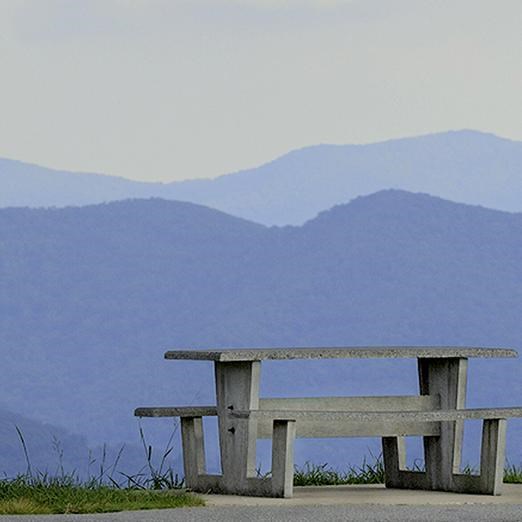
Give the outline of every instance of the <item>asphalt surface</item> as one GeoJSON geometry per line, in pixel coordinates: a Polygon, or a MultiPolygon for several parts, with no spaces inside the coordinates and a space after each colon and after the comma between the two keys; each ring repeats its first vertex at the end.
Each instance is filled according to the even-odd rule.
{"type": "Polygon", "coordinates": [[[207,504],[203,507],[113,513],[93,515],[34,515],[0,516],[0,522],[201,522],[205,521],[226,522],[271,522],[275,521],[296,522],[335,522],[339,521],[360,522],[374,521],[391,522],[462,522],[522,522],[522,485],[505,484],[501,496],[455,494],[447,492],[387,489],[382,485],[305,487],[295,488],[293,499],[246,497],[230,495],[201,495],[207,504]]]}
{"type": "Polygon", "coordinates": [[[205,521],[226,522],[273,522],[277,521],[294,522],[356,522],[371,521],[394,522],[430,522],[434,521],[449,522],[512,522],[522,522],[522,505],[497,505],[491,506],[481,505],[443,506],[391,506],[373,505],[277,507],[273,506],[217,507],[179,508],[180,509],[113,513],[100,515],[46,515],[0,516],[0,522],[121,522],[125,521],[136,522],[201,522],[205,521]]]}

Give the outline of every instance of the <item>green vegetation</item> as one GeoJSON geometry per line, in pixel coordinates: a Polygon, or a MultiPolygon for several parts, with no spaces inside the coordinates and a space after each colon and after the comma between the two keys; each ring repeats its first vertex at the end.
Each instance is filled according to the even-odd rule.
{"type": "MultiPolygon", "coordinates": [[[[361,465],[357,467],[352,466],[346,471],[340,472],[330,467],[326,464],[318,465],[310,463],[306,463],[302,468],[296,468],[294,476],[294,485],[297,486],[347,485],[376,484],[380,484],[384,483],[384,469],[382,458],[372,456],[373,460],[369,462],[365,459],[361,465]]],[[[505,469],[504,476],[504,483],[522,484],[522,465],[518,466],[508,463],[505,469]]],[[[476,469],[470,466],[465,466],[462,472],[466,474],[473,474],[478,473],[476,469]]],[[[423,469],[416,465],[413,469],[419,471],[423,469]]]]}
{"type": "Polygon", "coordinates": [[[46,514],[69,513],[100,513],[113,511],[170,508],[185,506],[196,506],[203,505],[203,501],[196,496],[177,490],[161,491],[133,488],[120,488],[101,484],[97,482],[87,483],[79,483],[70,477],[54,478],[43,476],[36,478],[21,476],[11,480],[5,479],[0,481],[0,514],[46,514]]]}
{"type": "MultiPolygon", "coordinates": [[[[59,466],[55,477],[39,471],[33,471],[26,442],[20,428],[16,429],[26,460],[26,472],[14,478],[0,479],[0,514],[32,514],[99,513],[128,510],[139,510],[197,506],[204,505],[203,499],[182,490],[183,480],[171,468],[166,466],[166,460],[173,450],[172,444],[173,432],[158,466],[154,466],[152,456],[152,447],[146,443],[144,434],[140,425],[140,434],[146,456],[146,463],[141,470],[132,475],[117,470],[123,450],[123,446],[112,463],[107,463],[105,448],[97,471],[82,479],[77,473],[66,473],[63,466],[63,452],[57,442],[59,466]]],[[[95,463],[89,459],[89,464],[95,463]]]]}
{"type": "MultiPolygon", "coordinates": [[[[62,466],[63,452],[58,448],[59,468],[55,476],[32,469],[27,446],[21,430],[16,428],[26,461],[27,469],[25,473],[14,478],[0,479],[0,514],[69,514],[99,513],[128,510],[139,510],[199,506],[205,505],[202,499],[183,490],[183,481],[166,462],[173,450],[172,443],[174,432],[168,442],[158,466],[153,466],[152,447],[146,443],[144,434],[140,425],[140,435],[146,457],[146,464],[138,473],[131,475],[117,470],[123,447],[118,454],[114,462],[107,465],[105,451],[97,473],[84,480],[74,473],[67,474],[62,466]]],[[[294,486],[313,486],[352,484],[382,484],[384,480],[384,468],[382,457],[371,455],[371,460],[364,459],[360,466],[350,466],[347,471],[339,472],[325,464],[319,465],[307,463],[301,468],[295,468],[294,486]]],[[[508,465],[505,470],[504,482],[522,484],[522,466],[508,465]]],[[[472,474],[477,470],[467,465],[462,472],[472,474]]],[[[416,463],[414,470],[423,470],[416,463]]]]}
{"type": "Polygon", "coordinates": [[[317,465],[308,462],[301,468],[296,468],[294,475],[294,486],[326,485],[359,484],[379,484],[384,483],[384,468],[382,459],[378,458],[372,463],[368,463],[365,459],[360,467],[355,467],[351,466],[346,472],[339,472],[331,468],[329,468],[327,464],[317,465]]]}
{"type": "Polygon", "coordinates": [[[508,464],[504,472],[504,483],[518,484],[522,484],[522,465],[518,467],[512,464],[508,464]]]}

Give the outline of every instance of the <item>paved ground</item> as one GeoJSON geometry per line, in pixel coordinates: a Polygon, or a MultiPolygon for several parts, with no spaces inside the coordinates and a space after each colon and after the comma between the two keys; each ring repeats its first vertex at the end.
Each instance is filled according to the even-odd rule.
{"type": "Polygon", "coordinates": [[[473,504],[496,505],[522,505],[522,485],[504,484],[503,489],[503,494],[499,496],[458,494],[433,491],[405,490],[386,489],[383,485],[342,486],[300,487],[294,489],[294,497],[290,499],[244,497],[229,495],[202,495],[208,506],[279,506],[291,507],[317,505],[327,506],[340,505],[357,505],[366,504],[390,506],[395,505],[421,506],[432,505],[458,505],[473,504]]]}
{"type": "Polygon", "coordinates": [[[522,522],[522,486],[506,486],[505,494],[499,497],[471,495],[460,495],[432,492],[387,490],[379,486],[351,486],[311,488],[297,488],[294,499],[257,499],[248,497],[216,496],[206,496],[207,507],[182,509],[116,513],[101,515],[1,516],[0,522],[202,522],[206,521],[219,522],[274,522],[278,521],[293,522],[362,522],[366,521],[399,522],[522,522]]]}
{"type": "Polygon", "coordinates": [[[118,513],[103,515],[78,515],[10,516],[0,517],[1,522],[146,522],[279,522],[368,522],[372,521],[391,522],[522,522],[522,506],[504,505],[487,506],[483,505],[441,506],[385,506],[369,505],[277,507],[273,506],[261,507],[215,507],[118,513]]]}

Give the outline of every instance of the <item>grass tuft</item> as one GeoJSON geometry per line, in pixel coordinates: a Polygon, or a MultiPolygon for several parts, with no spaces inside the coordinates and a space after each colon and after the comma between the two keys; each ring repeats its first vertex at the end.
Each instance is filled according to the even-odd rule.
{"type": "Polygon", "coordinates": [[[127,488],[117,488],[112,486],[94,483],[84,483],[76,482],[73,477],[50,478],[43,476],[37,478],[26,476],[20,476],[14,479],[5,479],[0,481],[0,514],[66,514],[101,513],[126,510],[136,510],[170,508],[185,506],[198,506],[203,505],[203,501],[197,497],[179,490],[161,491],[127,488]]]}
{"type": "MultiPolygon", "coordinates": [[[[167,443],[157,467],[153,463],[153,447],[147,444],[143,430],[140,423],[139,430],[146,461],[142,469],[132,475],[117,470],[124,447],[122,446],[113,463],[107,463],[107,453],[104,445],[98,472],[81,480],[77,473],[66,474],[63,465],[63,451],[58,440],[53,439],[53,444],[59,459],[58,476],[51,476],[45,472],[33,471],[26,442],[20,429],[16,429],[23,450],[27,468],[25,473],[14,478],[0,479],[0,514],[78,514],[200,506],[204,505],[203,499],[182,490],[184,480],[166,463],[173,450],[173,439],[177,426],[167,443]]],[[[294,475],[294,486],[305,486],[383,484],[385,476],[382,455],[376,457],[370,453],[371,460],[365,458],[360,466],[350,466],[345,472],[340,472],[324,464],[319,465],[308,462],[301,468],[296,467],[294,475]]],[[[505,469],[504,482],[522,484],[522,466],[508,464],[505,469]]],[[[476,475],[476,469],[466,465],[462,472],[476,475]]],[[[422,462],[415,462],[412,470],[423,471],[422,462]]],[[[89,455],[89,467],[96,461],[89,455]]]]}
{"type": "MultiPolygon", "coordinates": [[[[22,447],[26,463],[26,472],[13,478],[0,479],[0,514],[72,514],[101,513],[119,511],[184,507],[205,505],[203,500],[182,490],[183,480],[171,468],[166,466],[166,460],[172,451],[173,434],[169,440],[158,467],[154,466],[152,458],[153,448],[146,443],[144,434],[140,425],[140,434],[145,452],[146,465],[134,475],[123,473],[117,469],[124,447],[122,446],[112,463],[107,463],[107,451],[104,445],[98,473],[88,473],[88,478],[81,479],[77,473],[66,474],[63,465],[63,451],[58,440],[53,439],[53,444],[59,460],[58,475],[52,476],[45,472],[34,471],[31,465],[28,448],[21,430],[16,426],[16,431],[22,447]]],[[[89,455],[89,468],[96,461],[89,455]]]]}
{"type": "MultiPolygon", "coordinates": [[[[304,466],[300,468],[296,467],[294,475],[294,486],[351,485],[376,484],[384,484],[384,468],[382,456],[376,457],[372,456],[373,461],[364,460],[361,466],[350,466],[347,471],[340,472],[330,467],[326,464],[318,465],[307,462],[304,466]]],[[[508,463],[504,472],[504,483],[522,484],[522,465],[518,466],[508,463]]],[[[478,470],[468,465],[463,468],[461,473],[466,474],[473,475],[478,473],[478,470]]],[[[423,471],[424,469],[420,463],[416,463],[411,470],[416,471],[423,471]]]]}
{"type": "Polygon", "coordinates": [[[512,464],[508,463],[505,469],[504,474],[504,480],[503,478],[504,483],[518,484],[522,484],[522,466],[516,466],[512,464]]]}
{"type": "Polygon", "coordinates": [[[340,472],[328,467],[328,464],[316,465],[308,462],[301,468],[296,468],[294,475],[294,486],[301,486],[321,485],[378,484],[384,483],[384,467],[381,457],[375,458],[372,454],[373,462],[368,462],[365,458],[360,466],[350,466],[346,472],[340,472]]]}

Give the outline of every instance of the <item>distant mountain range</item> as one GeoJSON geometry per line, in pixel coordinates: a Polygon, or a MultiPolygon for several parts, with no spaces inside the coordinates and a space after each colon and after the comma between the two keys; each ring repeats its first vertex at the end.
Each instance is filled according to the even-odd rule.
{"type": "MultiPolygon", "coordinates": [[[[137,445],[88,447],[85,437],[69,433],[65,428],[48,423],[44,423],[11,411],[0,406],[0,472],[1,476],[15,477],[20,474],[29,472],[36,474],[40,472],[56,476],[73,473],[84,479],[98,476],[102,473],[106,479],[109,474],[119,481],[123,478],[119,471],[132,475],[137,474],[146,463],[145,451],[137,445]]],[[[152,465],[157,466],[158,457],[154,452],[152,465]]],[[[179,464],[179,459],[174,459],[172,466],[179,464]]]]}
{"type": "MultiPolygon", "coordinates": [[[[270,228],[194,204],[151,199],[63,209],[0,209],[0,344],[3,356],[0,395],[5,408],[44,422],[50,422],[87,437],[87,445],[135,440],[137,431],[132,411],[137,405],[206,404],[214,400],[210,363],[163,361],[163,352],[168,348],[355,345],[473,345],[522,347],[522,215],[453,203],[426,195],[390,190],[357,199],[324,212],[301,227],[270,228]]],[[[416,392],[414,361],[300,362],[267,363],[264,367],[262,394],[301,396],[416,392]]],[[[470,405],[512,405],[522,403],[522,360],[472,361],[470,365],[470,405]]],[[[311,453],[298,444],[298,460],[339,463],[348,456],[340,440],[329,446],[315,446],[311,453]]],[[[522,461],[522,426],[513,422],[509,436],[509,457],[514,464],[522,461]]],[[[170,430],[169,420],[144,421],[147,429],[170,430]]]]}
{"type": "MultiPolygon", "coordinates": [[[[390,188],[427,193],[455,201],[509,211],[522,211],[522,143],[475,131],[463,130],[395,140],[365,145],[319,145],[296,150],[259,167],[209,179],[167,183],[150,183],[130,181],[123,178],[101,175],[58,171],[0,158],[0,207],[19,206],[37,207],[83,205],[132,198],[160,197],[166,199],[192,202],[218,209],[233,215],[268,225],[300,225],[321,211],[359,196],[390,188]]],[[[154,177],[154,172],[144,172],[144,177],[154,177]]]]}

